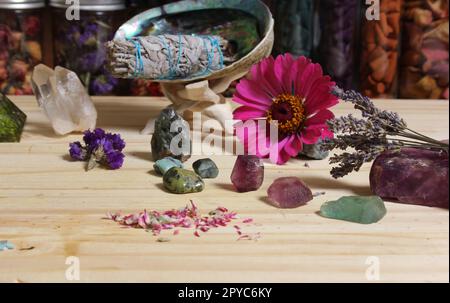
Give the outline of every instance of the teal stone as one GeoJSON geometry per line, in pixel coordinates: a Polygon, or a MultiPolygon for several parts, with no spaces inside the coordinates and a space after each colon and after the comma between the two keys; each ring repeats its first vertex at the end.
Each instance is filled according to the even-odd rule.
{"type": "Polygon", "coordinates": [[[219,173],[219,170],[215,162],[208,158],[206,159],[201,159],[193,163],[193,168],[194,170],[200,177],[205,178],[213,179],[217,177],[219,173]]]}
{"type": "Polygon", "coordinates": [[[172,158],[173,157],[167,157],[165,158],[157,161],[154,165],[154,169],[156,173],[162,176],[173,167],[183,168],[183,164],[180,160],[172,158]]]}
{"type": "Polygon", "coordinates": [[[200,176],[195,173],[191,171],[176,167],[173,167],[168,171],[164,174],[163,179],[164,185],[166,189],[172,193],[179,194],[197,193],[203,191],[205,185],[203,181],[200,176]]]}
{"type": "Polygon", "coordinates": [[[26,115],[10,100],[4,95],[0,93],[0,142],[19,142],[21,137],[22,132],[25,124],[26,119],[26,115]]]}
{"type": "Polygon", "coordinates": [[[8,241],[0,241],[0,251],[2,251],[11,250],[15,248],[13,244],[8,241]]]}
{"type": "Polygon", "coordinates": [[[361,196],[352,196],[348,197],[343,197],[336,201],[327,202],[321,206],[320,215],[327,218],[347,221],[364,224],[370,224],[378,222],[386,215],[387,211],[384,202],[380,197],[376,196],[363,197],[361,196]]]}

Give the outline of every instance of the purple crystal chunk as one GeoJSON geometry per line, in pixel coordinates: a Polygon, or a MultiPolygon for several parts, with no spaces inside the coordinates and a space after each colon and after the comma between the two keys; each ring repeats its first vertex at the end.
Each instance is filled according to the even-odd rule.
{"type": "Polygon", "coordinates": [[[235,187],[238,192],[246,192],[255,191],[259,189],[262,185],[264,180],[264,166],[263,161],[259,158],[255,156],[250,156],[238,156],[237,160],[233,169],[231,177],[231,180],[235,187]]]}
{"type": "Polygon", "coordinates": [[[270,203],[276,207],[286,209],[298,208],[299,207],[305,205],[313,199],[313,195],[310,189],[304,182],[297,178],[293,177],[278,178],[268,189],[268,195],[270,203]]]}
{"type": "Polygon", "coordinates": [[[428,206],[432,207],[449,208],[449,158],[447,153],[427,150],[408,148],[410,149],[404,149],[400,152],[386,152],[379,156],[373,164],[370,176],[371,191],[384,199],[396,201],[402,203],[428,206]]]}

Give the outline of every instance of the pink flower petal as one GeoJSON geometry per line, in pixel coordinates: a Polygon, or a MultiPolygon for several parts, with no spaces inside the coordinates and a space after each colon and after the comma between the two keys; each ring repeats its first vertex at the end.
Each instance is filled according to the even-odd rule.
{"type": "Polygon", "coordinates": [[[256,139],[258,135],[258,125],[257,121],[249,120],[244,123],[238,123],[235,125],[236,135],[239,140],[243,143],[245,152],[251,154],[256,155],[256,151],[257,143],[256,139]]]}
{"type": "Polygon", "coordinates": [[[262,110],[267,110],[269,109],[269,105],[267,104],[262,104],[252,100],[250,100],[242,96],[237,90],[232,99],[235,102],[242,105],[257,109],[262,110]]]}
{"type": "Polygon", "coordinates": [[[270,153],[269,157],[271,162],[277,164],[284,164],[288,161],[290,157],[284,150],[285,145],[286,145],[290,138],[288,137],[287,137],[275,144],[271,145],[270,149],[270,153]]]}
{"type": "Polygon", "coordinates": [[[306,98],[305,103],[306,111],[311,115],[319,111],[333,106],[339,103],[339,101],[337,97],[330,93],[333,86],[334,88],[335,83],[330,81],[330,79],[327,75],[326,77],[322,77],[316,80],[314,84],[313,83],[314,91],[306,98]]]}
{"type": "Polygon", "coordinates": [[[308,126],[321,125],[325,125],[327,121],[332,119],[336,116],[329,110],[322,110],[318,112],[318,113],[311,117],[309,117],[305,123],[306,128],[310,127],[308,126]]]}
{"type": "Polygon", "coordinates": [[[316,128],[314,127],[312,128],[306,128],[302,131],[301,136],[302,142],[305,144],[316,144],[320,138],[322,132],[320,128],[316,128]]]}
{"type": "Polygon", "coordinates": [[[300,81],[304,72],[305,72],[306,68],[311,64],[311,60],[303,56],[301,56],[296,60],[294,64],[296,67],[295,72],[297,73],[292,75],[293,76],[293,80],[295,84],[295,91],[297,95],[301,95],[301,88],[302,82],[300,81]]]}
{"type": "Polygon", "coordinates": [[[243,78],[239,83],[236,88],[236,89],[239,94],[240,95],[248,100],[253,101],[256,103],[269,106],[272,102],[272,98],[265,92],[262,90],[261,85],[254,82],[250,80],[243,78]]]}
{"type": "Polygon", "coordinates": [[[267,115],[267,111],[262,110],[253,108],[246,106],[242,106],[238,108],[233,112],[233,116],[235,120],[240,120],[245,121],[260,118],[266,117],[267,115]]]}
{"type": "Polygon", "coordinates": [[[257,65],[252,66],[250,73],[250,77],[253,82],[259,83],[262,87],[262,89],[272,96],[272,98],[276,97],[279,94],[277,90],[275,90],[275,86],[270,83],[266,77],[265,77],[263,68],[265,64],[262,62],[259,64],[255,64],[257,65]]]}
{"type": "Polygon", "coordinates": [[[297,136],[299,135],[292,135],[289,140],[287,144],[285,145],[284,150],[292,157],[296,157],[302,149],[302,144],[301,139],[297,136]]]}
{"type": "Polygon", "coordinates": [[[289,70],[286,69],[285,63],[286,59],[285,56],[281,55],[275,59],[275,64],[274,69],[275,75],[279,83],[281,83],[281,86],[283,93],[290,93],[291,89],[289,87],[289,83],[287,83],[289,74],[289,70]]]}
{"type": "Polygon", "coordinates": [[[327,127],[322,130],[322,134],[321,138],[322,140],[325,139],[332,139],[334,138],[334,134],[333,132],[329,130],[328,126],[325,126],[327,127]]]}
{"type": "Polygon", "coordinates": [[[319,78],[323,76],[323,72],[321,66],[318,64],[314,64],[312,63],[307,66],[306,67],[300,78],[296,80],[300,83],[297,83],[299,89],[298,93],[302,96],[306,98],[308,98],[309,94],[315,90],[311,89],[314,82],[319,78]]]}
{"type": "Polygon", "coordinates": [[[263,75],[263,76],[267,81],[271,88],[274,93],[273,97],[275,97],[283,93],[282,84],[275,75],[274,66],[275,68],[275,60],[272,56],[261,61],[260,66],[260,71],[263,75]]]}

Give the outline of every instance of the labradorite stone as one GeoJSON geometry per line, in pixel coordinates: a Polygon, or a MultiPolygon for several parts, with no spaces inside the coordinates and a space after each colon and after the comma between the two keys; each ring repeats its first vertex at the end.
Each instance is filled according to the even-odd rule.
{"type": "Polygon", "coordinates": [[[204,178],[208,178],[212,179],[217,177],[219,173],[219,170],[215,162],[208,158],[209,159],[202,159],[197,161],[193,163],[193,168],[196,173],[201,177],[204,178]]]}
{"type": "Polygon", "coordinates": [[[162,111],[155,123],[155,129],[152,137],[151,144],[153,160],[156,161],[167,157],[171,157],[179,160],[183,162],[187,161],[191,155],[191,151],[190,128],[188,122],[183,119],[171,106],[162,111]]]}
{"type": "Polygon", "coordinates": [[[322,205],[320,213],[322,217],[347,221],[364,224],[370,224],[378,222],[386,215],[387,211],[383,200],[377,196],[364,197],[358,196],[351,196],[349,197],[343,197],[336,201],[328,202],[322,205]]]}
{"type": "Polygon", "coordinates": [[[162,176],[173,167],[183,168],[183,164],[180,160],[169,157],[166,157],[166,158],[159,160],[155,162],[154,167],[156,173],[162,176]]]}
{"type": "Polygon", "coordinates": [[[195,173],[191,171],[176,167],[174,167],[164,174],[163,179],[164,185],[166,189],[173,193],[180,194],[195,193],[203,191],[205,185],[203,181],[200,176],[195,173]]]}
{"type": "Polygon", "coordinates": [[[26,119],[26,115],[10,100],[4,95],[0,93],[0,142],[19,142],[21,137],[21,136],[26,119]]]}
{"type": "Polygon", "coordinates": [[[323,142],[320,138],[319,141],[315,144],[304,144],[303,147],[302,151],[300,152],[299,156],[303,156],[312,159],[317,160],[321,160],[326,159],[329,155],[329,151],[324,150],[322,149],[323,143],[323,142]]]}

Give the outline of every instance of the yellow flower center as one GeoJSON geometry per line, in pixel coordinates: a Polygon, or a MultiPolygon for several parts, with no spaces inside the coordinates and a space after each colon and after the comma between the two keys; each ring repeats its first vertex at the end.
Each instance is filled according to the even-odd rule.
{"type": "Polygon", "coordinates": [[[281,94],[274,99],[270,108],[268,112],[267,119],[268,123],[277,123],[278,128],[281,133],[285,134],[296,133],[302,125],[306,119],[306,112],[303,103],[304,98],[295,95],[285,94],[281,94]]]}

